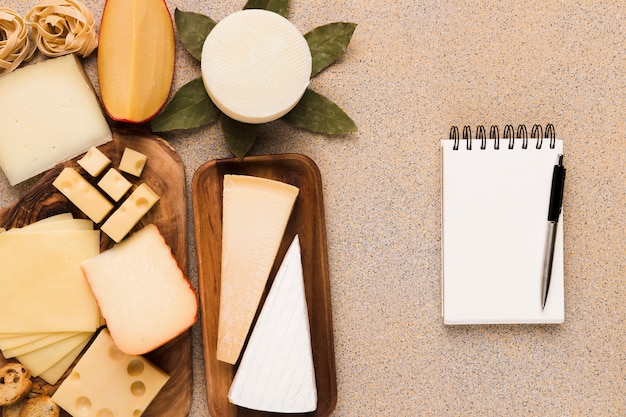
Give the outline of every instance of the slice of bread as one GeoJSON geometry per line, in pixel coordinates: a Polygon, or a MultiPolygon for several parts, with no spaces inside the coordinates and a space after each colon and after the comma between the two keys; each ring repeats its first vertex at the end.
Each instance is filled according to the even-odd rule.
{"type": "Polygon", "coordinates": [[[60,413],[60,409],[58,405],[55,404],[49,396],[41,395],[43,396],[38,396],[28,399],[24,404],[19,414],[19,417],[59,417],[60,413]]]}
{"type": "Polygon", "coordinates": [[[30,373],[28,369],[19,363],[13,362],[7,364],[0,369],[0,406],[4,406],[16,403],[27,396],[31,390],[32,384],[30,377],[30,373]]]}

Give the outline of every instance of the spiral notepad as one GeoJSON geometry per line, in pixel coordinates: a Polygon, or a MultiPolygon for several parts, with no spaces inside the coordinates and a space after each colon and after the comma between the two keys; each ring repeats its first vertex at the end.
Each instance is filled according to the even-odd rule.
{"type": "Polygon", "coordinates": [[[564,319],[563,248],[563,213],[558,224],[553,270],[548,300],[543,311],[541,307],[541,275],[547,225],[547,217],[553,168],[563,150],[563,142],[555,137],[554,127],[534,125],[529,136],[525,126],[506,125],[501,138],[498,126],[491,127],[488,138],[484,127],[478,126],[473,137],[471,127],[465,127],[460,138],[458,127],[452,127],[449,139],[441,140],[442,152],[442,311],[445,324],[563,323],[564,319]]]}

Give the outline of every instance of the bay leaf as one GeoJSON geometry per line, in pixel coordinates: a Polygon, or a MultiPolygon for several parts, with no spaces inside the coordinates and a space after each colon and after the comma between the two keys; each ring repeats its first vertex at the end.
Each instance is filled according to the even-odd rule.
{"type": "Polygon", "coordinates": [[[287,17],[289,6],[289,0],[248,0],[243,9],[262,9],[275,12],[279,14],[284,17],[287,17]]]}
{"type": "Polygon", "coordinates": [[[229,149],[235,156],[241,160],[253,146],[256,140],[258,128],[258,125],[239,122],[223,114],[222,113],[221,122],[221,126],[225,139],[227,145],[229,149]]]}
{"type": "Polygon", "coordinates": [[[155,132],[161,132],[179,129],[185,129],[199,127],[214,122],[217,118],[220,112],[208,95],[206,91],[201,77],[198,77],[181,87],[174,95],[171,100],[151,122],[151,129],[155,132]]]}
{"type": "Polygon", "coordinates": [[[201,60],[201,54],[205,39],[217,23],[209,17],[193,12],[187,12],[176,9],[174,15],[177,30],[182,43],[190,54],[199,61],[201,60]]]}
{"type": "Polygon", "coordinates": [[[330,65],[343,55],[348,45],[357,26],[355,23],[343,22],[334,22],[316,28],[304,35],[310,49],[312,57],[312,72],[311,77],[313,77],[330,65]]]}
{"type": "Polygon", "coordinates": [[[322,95],[317,93],[310,89],[307,89],[298,104],[288,113],[282,117],[282,120],[297,127],[318,133],[331,134],[340,134],[359,130],[354,122],[340,107],[330,100],[322,95]]]}

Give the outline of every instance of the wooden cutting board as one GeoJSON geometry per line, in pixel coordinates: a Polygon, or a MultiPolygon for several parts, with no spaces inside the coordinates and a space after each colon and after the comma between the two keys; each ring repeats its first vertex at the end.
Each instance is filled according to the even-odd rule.
{"type": "MultiPolygon", "coordinates": [[[[98,148],[112,160],[111,167],[118,167],[124,149],[128,147],[146,155],[147,163],[140,178],[127,177],[135,185],[145,182],[160,196],[160,200],[140,222],[135,228],[135,231],[150,223],[157,225],[171,249],[182,270],[187,272],[187,216],[185,190],[185,176],[183,164],[178,154],[166,141],[151,134],[137,129],[125,128],[113,128],[113,141],[98,148]]],[[[146,356],[151,361],[170,375],[170,379],[143,415],[145,417],[183,417],[189,414],[192,391],[191,330],[146,356]]],[[[16,202],[10,206],[0,209],[0,226],[7,229],[26,225],[55,214],[71,211],[76,219],[86,217],[51,185],[62,169],[69,166],[77,168],[89,181],[95,184],[98,180],[91,178],[76,162],[77,158],[58,165],[50,170],[16,202]]],[[[101,237],[101,250],[105,250],[113,246],[114,242],[102,232],[101,237]]],[[[70,369],[57,385],[51,386],[40,380],[52,394],[69,373],[70,369]]],[[[0,366],[8,361],[0,354],[0,366]]],[[[63,410],[62,416],[70,416],[63,410]]]]}

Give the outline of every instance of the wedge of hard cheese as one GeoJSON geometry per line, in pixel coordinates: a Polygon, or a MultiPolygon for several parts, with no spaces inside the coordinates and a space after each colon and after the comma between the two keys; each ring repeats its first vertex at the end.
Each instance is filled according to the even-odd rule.
{"type": "Polygon", "coordinates": [[[83,153],[93,146],[97,146],[112,140],[112,135],[91,84],[77,58],[70,54],[23,67],[0,78],[0,150],[0,166],[13,186],[48,169],[60,162],[68,160],[83,153]]]}
{"type": "Polygon", "coordinates": [[[233,364],[237,361],[256,312],[298,193],[298,188],[288,184],[263,178],[239,175],[224,175],[221,283],[217,354],[217,360],[233,364]]]}
{"type": "Polygon", "coordinates": [[[95,296],[113,340],[120,351],[132,355],[140,355],[156,349],[183,332],[193,325],[196,320],[197,306],[196,295],[172,255],[171,250],[155,225],[148,225],[112,248],[82,263],[82,268],[95,296]]]}
{"type": "Polygon", "coordinates": [[[256,410],[279,413],[302,413],[314,411],[317,407],[317,393],[311,343],[309,322],[302,268],[299,240],[297,235],[287,252],[267,297],[251,335],[229,392],[229,400],[236,405],[256,410]]]}

